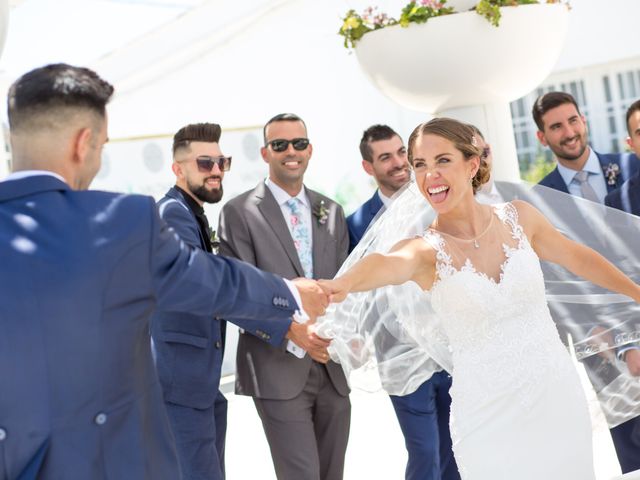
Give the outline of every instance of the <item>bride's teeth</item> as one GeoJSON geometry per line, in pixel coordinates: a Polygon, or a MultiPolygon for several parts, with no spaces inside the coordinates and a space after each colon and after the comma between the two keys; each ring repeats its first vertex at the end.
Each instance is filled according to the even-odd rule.
{"type": "Polygon", "coordinates": [[[428,191],[431,194],[435,194],[440,193],[444,191],[448,190],[449,187],[445,186],[439,186],[441,187],[429,188],[428,191]]]}

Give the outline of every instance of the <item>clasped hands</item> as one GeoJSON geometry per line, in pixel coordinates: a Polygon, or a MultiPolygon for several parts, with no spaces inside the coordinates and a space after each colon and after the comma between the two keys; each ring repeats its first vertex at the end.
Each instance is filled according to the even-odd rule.
{"type": "Polygon", "coordinates": [[[297,278],[292,281],[300,294],[303,309],[309,317],[308,321],[304,323],[293,321],[287,334],[287,338],[306,351],[314,361],[326,364],[330,358],[327,349],[332,340],[321,337],[315,332],[314,325],[317,317],[324,315],[329,303],[343,300],[344,296],[336,295],[337,291],[333,284],[334,280],[322,280],[318,281],[305,278],[297,278]]]}

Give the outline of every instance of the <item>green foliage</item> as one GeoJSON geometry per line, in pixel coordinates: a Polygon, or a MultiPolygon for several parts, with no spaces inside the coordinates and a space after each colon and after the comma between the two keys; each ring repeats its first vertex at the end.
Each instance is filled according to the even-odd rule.
{"type": "Polygon", "coordinates": [[[541,180],[548,174],[556,167],[556,163],[552,160],[546,159],[544,155],[542,154],[536,157],[535,161],[530,164],[528,170],[522,172],[522,178],[527,181],[531,183],[537,183],[541,180]]]}
{"type": "MultiPolygon", "coordinates": [[[[349,48],[354,48],[359,40],[368,33],[388,26],[399,25],[406,27],[413,23],[420,24],[427,22],[431,18],[456,13],[452,7],[446,7],[446,0],[412,0],[402,9],[399,21],[382,13],[377,13],[376,8],[368,7],[361,15],[351,8],[342,19],[342,25],[337,34],[344,36],[344,47],[349,48]]],[[[476,12],[485,18],[494,26],[498,26],[501,18],[500,7],[544,3],[559,3],[564,0],[480,0],[475,8],[476,12]]]]}

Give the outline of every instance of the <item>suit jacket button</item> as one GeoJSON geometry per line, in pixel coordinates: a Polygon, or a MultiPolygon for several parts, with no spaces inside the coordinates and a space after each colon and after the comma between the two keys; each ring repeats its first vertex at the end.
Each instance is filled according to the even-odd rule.
{"type": "Polygon", "coordinates": [[[106,414],[101,412],[96,415],[94,420],[95,424],[99,425],[103,425],[105,424],[107,420],[107,416],[106,414]]]}
{"type": "Polygon", "coordinates": [[[216,349],[220,349],[221,347],[221,343],[220,341],[216,341],[215,343],[215,347],[216,349]]]}
{"type": "Polygon", "coordinates": [[[218,321],[222,320],[221,319],[219,316],[215,316],[214,319],[218,321]]]}
{"type": "Polygon", "coordinates": [[[6,430],[2,428],[0,428],[0,442],[4,441],[6,439],[7,435],[6,430]]]}
{"type": "Polygon", "coordinates": [[[277,306],[278,304],[278,302],[277,297],[274,297],[272,303],[273,301],[273,305],[277,306]]]}

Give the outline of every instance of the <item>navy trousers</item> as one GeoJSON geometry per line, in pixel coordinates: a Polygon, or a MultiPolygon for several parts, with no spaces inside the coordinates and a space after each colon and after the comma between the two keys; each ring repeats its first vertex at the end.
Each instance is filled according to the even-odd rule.
{"type": "Polygon", "coordinates": [[[461,480],[452,451],[452,442],[449,430],[449,422],[451,398],[449,394],[451,379],[447,372],[442,371],[435,374],[410,395],[402,396],[390,396],[394,408],[405,439],[406,448],[408,453],[408,460],[405,476],[406,480],[461,480]]]}
{"type": "Polygon", "coordinates": [[[628,473],[636,470],[640,470],[640,417],[636,417],[610,430],[617,456],[621,467],[622,473],[628,473]]]}
{"type": "Polygon", "coordinates": [[[227,416],[227,400],[219,390],[214,405],[206,409],[197,409],[170,403],[165,403],[175,440],[183,480],[225,480],[224,456],[227,416]]]}

